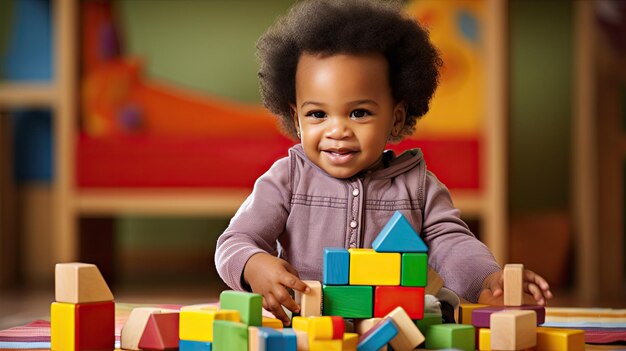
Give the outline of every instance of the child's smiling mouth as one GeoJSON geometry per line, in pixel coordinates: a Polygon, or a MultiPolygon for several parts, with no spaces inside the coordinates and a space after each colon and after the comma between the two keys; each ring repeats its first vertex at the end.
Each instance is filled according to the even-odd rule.
{"type": "Polygon", "coordinates": [[[325,155],[329,162],[334,165],[343,165],[351,161],[356,155],[358,151],[354,150],[344,149],[328,149],[321,152],[325,155]]]}

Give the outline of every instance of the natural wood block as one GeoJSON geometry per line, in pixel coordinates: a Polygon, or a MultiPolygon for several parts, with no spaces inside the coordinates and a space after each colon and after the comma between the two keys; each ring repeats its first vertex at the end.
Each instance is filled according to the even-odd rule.
{"type": "Polygon", "coordinates": [[[427,252],[428,248],[422,240],[419,235],[401,212],[396,211],[377,236],[372,244],[372,248],[378,252],[427,252]]]}
{"type": "Polygon", "coordinates": [[[535,346],[537,342],[537,335],[536,331],[537,321],[536,313],[534,311],[518,310],[506,310],[491,314],[491,348],[495,350],[520,350],[535,346]]]}
{"type": "Polygon", "coordinates": [[[384,319],[382,318],[378,318],[374,317],[376,318],[369,318],[365,319],[355,320],[355,331],[360,335],[364,334],[365,333],[381,321],[384,319]]]}
{"type": "Polygon", "coordinates": [[[425,288],[425,294],[436,296],[445,284],[443,280],[437,272],[429,266],[428,269],[428,279],[427,285],[425,288]]]}
{"type": "Polygon", "coordinates": [[[85,303],[109,301],[113,301],[113,296],[109,288],[97,267],[93,264],[79,263],[60,263],[55,265],[55,298],[56,302],[75,303],[73,304],[85,303]]]}
{"type": "Polygon", "coordinates": [[[372,286],[323,286],[323,315],[328,315],[341,316],[345,318],[371,318],[373,315],[373,291],[372,286]]]}
{"type": "Polygon", "coordinates": [[[310,288],[310,292],[305,294],[295,290],[295,300],[300,306],[300,316],[306,317],[315,316],[320,316],[322,307],[322,285],[319,281],[307,280],[302,281],[310,288]]]}
{"type": "Polygon", "coordinates": [[[243,323],[224,320],[215,320],[213,323],[214,336],[213,345],[213,351],[248,351],[248,326],[243,323]]]}
{"type": "Polygon", "coordinates": [[[272,328],[260,327],[249,327],[248,329],[249,351],[260,351],[283,350],[283,334],[280,332],[272,328]]]}
{"type": "Polygon", "coordinates": [[[375,288],[374,303],[374,317],[384,317],[397,307],[402,307],[410,317],[412,319],[419,319],[423,318],[424,310],[424,302],[425,300],[423,287],[388,286],[378,286],[375,288]]]}
{"type": "Polygon", "coordinates": [[[426,340],[407,312],[401,307],[397,307],[385,317],[388,318],[394,323],[398,331],[397,336],[391,340],[391,345],[395,351],[408,351],[416,348],[426,340]]]}
{"type": "Polygon", "coordinates": [[[537,343],[536,347],[537,351],[559,350],[562,351],[585,351],[585,339],[583,330],[557,328],[537,327],[537,343]]]}
{"type": "Polygon", "coordinates": [[[358,249],[354,248],[349,250],[350,256],[350,277],[349,281],[350,285],[390,286],[400,285],[401,265],[401,257],[399,253],[385,253],[377,252],[372,249],[358,249]]]}
{"type": "Polygon", "coordinates": [[[475,333],[474,328],[475,327],[461,324],[441,324],[430,326],[426,332],[426,349],[442,349],[449,348],[458,349],[466,351],[475,351],[475,333]]]}
{"type": "Polygon", "coordinates": [[[428,255],[425,253],[403,253],[401,257],[401,281],[400,285],[405,286],[417,286],[424,287],[427,285],[428,271],[428,255]]]}
{"type": "Polygon", "coordinates": [[[235,322],[239,322],[240,318],[239,311],[231,310],[223,310],[200,309],[196,310],[185,310],[180,312],[180,323],[179,336],[181,340],[185,340],[209,342],[213,342],[213,325],[215,320],[226,320],[235,322]]]}
{"type": "Polygon", "coordinates": [[[389,343],[394,338],[398,335],[398,330],[396,326],[390,318],[386,318],[369,330],[359,338],[359,342],[357,347],[359,351],[377,351],[389,343]]]}
{"type": "Polygon", "coordinates": [[[147,324],[150,316],[155,313],[160,313],[161,309],[157,308],[144,307],[140,308],[133,308],[121,331],[121,348],[128,350],[140,350],[139,346],[139,342],[147,324]]]}
{"type": "Polygon", "coordinates": [[[524,266],[521,264],[507,264],[504,268],[504,302],[505,306],[521,306],[523,302],[523,276],[524,266]]]}
{"type": "Polygon", "coordinates": [[[139,342],[139,348],[142,350],[162,350],[175,349],[179,347],[179,311],[167,311],[165,310],[160,313],[154,313],[150,315],[142,336],[139,342]]]}
{"type": "Polygon", "coordinates": [[[343,248],[339,248],[325,247],[323,254],[323,283],[326,285],[347,285],[349,280],[349,271],[350,255],[347,249],[343,248]]]}
{"type": "Polygon", "coordinates": [[[489,305],[480,304],[462,303],[460,305],[459,303],[458,314],[458,319],[460,324],[473,325],[472,322],[472,313],[474,309],[486,307],[489,305]]]}
{"type": "Polygon", "coordinates": [[[51,303],[51,350],[60,351],[106,350],[109,351],[114,348],[115,336],[114,328],[115,318],[115,304],[111,301],[81,304],[73,304],[58,302],[51,303]]]}
{"type": "Polygon", "coordinates": [[[241,322],[249,326],[262,326],[262,295],[253,293],[244,292],[229,290],[225,290],[220,295],[220,309],[229,310],[237,310],[240,314],[241,322]]]}
{"type": "Polygon", "coordinates": [[[297,350],[300,351],[305,351],[309,350],[309,346],[308,335],[305,331],[299,330],[297,330],[294,326],[293,330],[294,329],[296,335],[297,343],[297,350]]]}
{"type": "Polygon", "coordinates": [[[472,314],[472,323],[475,327],[486,328],[490,328],[490,322],[491,314],[501,311],[506,310],[523,310],[534,311],[537,316],[537,325],[543,324],[545,321],[545,307],[536,305],[523,305],[521,306],[489,306],[477,308],[473,309],[472,314]]]}

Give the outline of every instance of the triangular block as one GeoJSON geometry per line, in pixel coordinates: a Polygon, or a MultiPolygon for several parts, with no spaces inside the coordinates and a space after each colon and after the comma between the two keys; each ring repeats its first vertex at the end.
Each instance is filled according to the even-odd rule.
{"type": "Polygon", "coordinates": [[[421,238],[401,212],[396,211],[392,217],[383,228],[371,245],[376,252],[427,252],[428,248],[421,238]]]}
{"type": "Polygon", "coordinates": [[[153,314],[162,313],[160,308],[142,307],[140,308],[134,308],[131,312],[121,331],[121,348],[127,350],[140,350],[139,343],[142,337],[151,315],[153,314]]]}
{"type": "Polygon", "coordinates": [[[55,265],[55,300],[58,302],[72,303],[76,304],[81,303],[101,302],[113,300],[113,296],[108,286],[97,267],[93,264],[79,263],[61,263],[55,265]]]}
{"type": "Polygon", "coordinates": [[[151,314],[145,327],[144,332],[139,342],[139,348],[143,350],[158,350],[177,349],[179,346],[179,312],[163,312],[159,314],[151,314]]]}

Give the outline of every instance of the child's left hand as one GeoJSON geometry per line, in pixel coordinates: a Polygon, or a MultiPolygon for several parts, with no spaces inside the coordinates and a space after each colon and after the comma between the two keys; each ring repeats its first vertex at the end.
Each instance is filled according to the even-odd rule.
{"type": "MultiPolygon", "coordinates": [[[[523,276],[524,302],[526,304],[546,305],[547,300],[552,298],[553,296],[548,283],[544,278],[532,271],[525,269],[523,276]]],[[[483,282],[483,289],[477,303],[493,305],[503,305],[504,287],[504,275],[502,270],[489,275],[483,282]]]]}

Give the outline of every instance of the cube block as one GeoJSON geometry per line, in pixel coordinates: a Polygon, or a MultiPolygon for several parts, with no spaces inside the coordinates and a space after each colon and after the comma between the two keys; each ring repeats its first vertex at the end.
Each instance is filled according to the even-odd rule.
{"type": "Polygon", "coordinates": [[[115,307],[114,302],[110,301],[92,303],[78,304],[55,302],[51,303],[51,349],[57,351],[105,350],[113,350],[115,339],[115,307]]]}
{"type": "Polygon", "coordinates": [[[371,318],[373,313],[373,290],[371,286],[323,286],[323,315],[334,316],[340,316],[346,318],[371,318]]]}
{"type": "Polygon", "coordinates": [[[467,351],[475,351],[475,332],[473,326],[458,324],[441,324],[430,326],[426,332],[426,349],[439,349],[452,348],[467,351]]]}
{"type": "Polygon", "coordinates": [[[347,285],[349,280],[349,271],[350,255],[347,249],[343,248],[330,248],[324,248],[323,259],[323,284],[328,285],[347,285]]]}
{"type": "Polygon", "coordinates": [[[384,317],[398,306],[403,308],[410,317],[412,319],[419,319],[423,318],[424,310],[424,302],[425,300],[423,287],[388,286],[378,286],[375,288],[374,305],[374,317],[384,317]]]}
{"type": "Polygon", "coordinates": [[[403,253],[401,257],[401,281],[400,285],[405,286],[413,286],[424,287],[427,285],[428,271],[428,255],[425,253],[403,253]]]}
{"type": "Polygon", "coordinates": [[[220,295],[220,309],[239,311],[241,320],[241,322],[249,326],[262,326],[262,295],[253,293],[229,290],[225,290],[220,295]]]}
{"type": "Polygon", "coordinates": [[[386,253],[377,252],[372,249],[358,249],[349,249],[350,257],[350,274],[349,285],[393,286],[400,285],[401,265],[401,258],[400,253],[386,253]]]}

